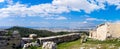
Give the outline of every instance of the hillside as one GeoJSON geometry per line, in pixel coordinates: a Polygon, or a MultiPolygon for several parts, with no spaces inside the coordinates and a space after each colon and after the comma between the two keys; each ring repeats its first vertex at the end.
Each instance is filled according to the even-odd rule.
{"type": "MultiPolygon", "coordinates": [[[[19,31],[22,37],[28,37],[29,34],[36,34],[40,37],[45,37],[52,36],[61,35],[68,34],[73,32],[65,32],[66,31],[56,32],[57,33],[46,30],[38,30],[24,27],[15,26],[7,29],[6,30],[12,31],[16,30],[19,31]]],[[[88,34],[88,32],[84,31],[77,31],[79,32],[74,32],[74,33],[83,33],[88,34]]]]}
{"type": "Polygon", "coordinates": [[[29,28],[21,27],[16,26],[12,27],[5,30],[13,31],[16,30],[20,32],[21,36],[25,37],[29,35],[29,34],[33,34],[33,33],[38,35],[40,37],[53,36],[58,34],[55,33],[50,31],[44,30],[37,30],[29,28]]]}

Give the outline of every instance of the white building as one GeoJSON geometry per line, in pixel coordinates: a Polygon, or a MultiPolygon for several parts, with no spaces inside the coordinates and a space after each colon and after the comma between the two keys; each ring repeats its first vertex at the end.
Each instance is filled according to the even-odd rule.
{"type": "Polygon", "coordinates": [[[89,37],[95,39],[102,40],[106,40],[106,38],[119,38],[120,36],[120,23],[104,23],[106,24],[102,24],[98,26],[97,27],[95,30],[90,31],[90,33],[89,37]]]}

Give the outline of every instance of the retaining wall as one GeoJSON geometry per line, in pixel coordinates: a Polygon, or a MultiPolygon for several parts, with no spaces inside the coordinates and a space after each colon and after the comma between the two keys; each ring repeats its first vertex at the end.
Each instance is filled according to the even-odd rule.
{"type": "Polygon", "coordinates": [[[75,40],[80,38],[80,33],[73,33],[69,34],[56,36],[46,37],[42,38],[38,38],[38,42],[40,45],[44,43],[43,42],[51,41],[57,43],[66,42],[75,40]]]}

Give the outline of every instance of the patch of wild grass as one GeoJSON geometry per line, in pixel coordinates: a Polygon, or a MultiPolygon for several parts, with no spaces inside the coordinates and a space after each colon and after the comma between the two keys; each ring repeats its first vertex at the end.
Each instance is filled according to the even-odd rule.
{"type": "Polygon", "coordinates": [[[92,44],[114,44],[116,46],[120,46],[120,39],[108,39],[104,41],[96,40],[91,39],[87,39],[87,42],[85,43],[92,44]]]}
{"type": "Polygon", "coordinates": [[[58,44],[57,49],[68,49],[79,48],[81,43],[80,44],[80,39],[78,40],[73,41],[69,42],[65,42],[60,44],[58,44]]]}
{"type": "MultiPolygon", "coordinates": [[[[118,39],[108,39],[104,41],[96,40],[91,39],[87,39],[87,42],[83,43],[80,43],[81,39],[76,40],[74,41],[61,43],[57,45],[57,49],[80,49],[81,47],[85,47],[87,49],[92,48],[96,47],[94,48],[100,49],[118,49],[119,46],[120,48],[120,40],[118,39]],[[99,48],[99,47],[100,47],[101,48],[99,48]]],[[[41,47],[40,47],[36,49],[41,49],[41,47]]]]}

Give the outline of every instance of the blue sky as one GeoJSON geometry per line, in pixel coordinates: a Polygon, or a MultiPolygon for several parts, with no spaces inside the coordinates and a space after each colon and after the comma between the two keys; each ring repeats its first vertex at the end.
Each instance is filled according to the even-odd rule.
{"type": "Polygon", "coordinates": [[[99,25],[99,24],[107,22],[119,22],[120,20],[120,0],[114,0],[116,1],[112,0],[0,0],[0,26],[25,26],[42,27],[61,27],[78,28],[88,28],[99,25]]]}

